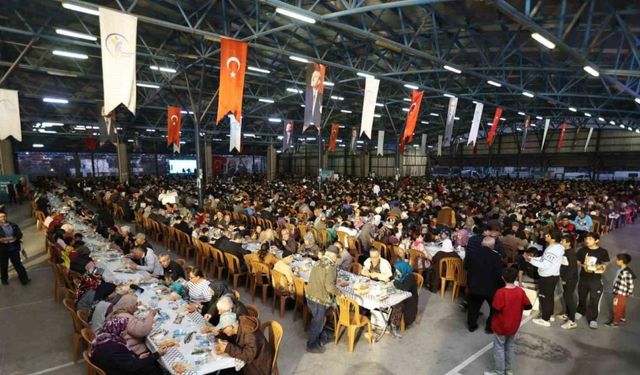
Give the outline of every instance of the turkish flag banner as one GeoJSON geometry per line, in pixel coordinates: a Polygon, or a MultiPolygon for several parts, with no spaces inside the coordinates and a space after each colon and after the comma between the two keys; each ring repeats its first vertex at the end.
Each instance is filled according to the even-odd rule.
{"type": "Polygon", "coordinates": [[[418,118],[423,95],[423,92],[414,90],[412,93],[412,98],[406,120],[405,127],[400,143],[400,153],[403,154],[405,144],[413,141],[413,134],[415,130],[415,126],[418,118]]]}
{"type": "Polygon", "coordinates": [[[85,146],[87,150],[91,151],[95,151],[97,148],[97,142],[96,138],[92,137],[93,136],[88,136],[85,140],[85,146]]]}
{"type": "Polygon", "coordinates": [[[333,123],[331,127],[331,130],[329,144],[328,148],[332,153],[335,149],[339,131],[339,125],[335,123],[333,123]]]}
{"type": "Polygon", "coordinates": [[[493,142],[496,132],[502,113],[503,109],[499,107],[498,107],[495,112],[491,128],[488,135],[487,142],[489,146],[491,146],[493,142]]]}
{"type": "Polygon", "coordinates": [[[562,147],[566,131],[566,129],[568,125],[566,121],[564,122],[563,122],[561,131],[559,139],[557,145],[557,151],[560,151],[562,147]]]}
{"type": "Polygon", "coordinates": [[[239,122],[241,122],[242,114],[242,104],[248,47],[248,43],[232,39],[223,38],[221,41],[220,66],[220,81],[218,97],[218,107],[216,124],[220,122],[230,111],[239,122]]]}
{"type": "Polygon", "coordinates": [[[167,134],[167,147],[173,144],[174,152],[179,152],[180,144],[181,118],[181,107],[168,106],[167,111],[167,119],[168,123],[167,134]]]}

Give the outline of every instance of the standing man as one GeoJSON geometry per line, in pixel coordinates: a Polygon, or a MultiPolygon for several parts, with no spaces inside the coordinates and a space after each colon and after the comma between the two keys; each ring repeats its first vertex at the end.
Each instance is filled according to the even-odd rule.
{"type": "Polygon", "coordinates": [[[322,258],[317,262],[313,266],[306,291],[306,297],[308,308],[312,315],[312,319],[310,324],[306,350],[311,353],[322,353],[326,350],[322,345],[332,340],[324,331],[324,319],[326,310],[331,306],[338,291],[336,287],[337,271],[336,262],[338,255],[338,250],[335,246],[331,245],[326,250],[322,258]]]}
{"type": "Polygon", "coordinates": [[[578,281],[578,265],[576,253],[572,247],[572,237],[568,235],[564,235],[560,243],[564,248],[565,250],[560,271],[560,276],[562,281],[563,293],[563,297],[565,305],[565,314],[561,315],[560,319],[567,321],[560,327],[564,329],[574,329],[578,326],[575,322],[576,308],[577,303],[575,294],[578,281]]]}
{"type": "Polygon", "coordinates": [[[554,309],[554,291],[559,279],[561,266],[565,251],[565,248],[559,243],[562,238],[561,232],[557,228],[552,228],[545,235],[545,240],[548,245],[541,257],[532,257],[527,253],[524,254],[525,261],[538,268],[539,280],[539,291],[538,295],[540,303],[541,318],[532,319],[534,323],[545,327],[551,327],[550,319],[554,309]]]}
{"type": "Polygon", "coordinates": [[[30,280],[24,267],[21,262],[20,255],[21,247],[20,242],[23,235],[19,227],[14,223],[8,221],[7,214],[3,212],[0,215],[0,277],[3,285],[8,285],[8,262],[10,260],[15,269],[22,284],[27,285],[30,281],[30,280]]]}
{"type": "Polygon", "coordinates": [[[603,291],[602,276],[610,260],[609,255],[607,250],[599,246],[599,242],[600,236],[596,233],[589,233],[584,239],[584,243],[585,247],[581,248],[576,254],[578,263],[582,266],[578,288],[578,297],[579,301],[577,309],[578,318],[585,314],[590,328],[594,329],[598,328],[597,321],[599,306],[603,291]]]}

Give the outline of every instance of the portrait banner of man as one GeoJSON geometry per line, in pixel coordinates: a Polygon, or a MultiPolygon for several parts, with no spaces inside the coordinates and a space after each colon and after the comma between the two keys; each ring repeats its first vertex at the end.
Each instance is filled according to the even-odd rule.
{"type": "Polygon", "coordinates": [[[309,126],[314,126],[319,130],[321,126],[322,100],[324,86],[325,68],[324,64],[310,63],[307,68],[307,84],[305,94],[305,112],[303,126],[303,134],[309,126]]]}
{"type": "Polygon", "coordinates": [[[283,139],[282,152],[286,152],[293,146],[293,142],[294,124],[293,120],[287,120],[285,126],[284,125],[283,139]]]}

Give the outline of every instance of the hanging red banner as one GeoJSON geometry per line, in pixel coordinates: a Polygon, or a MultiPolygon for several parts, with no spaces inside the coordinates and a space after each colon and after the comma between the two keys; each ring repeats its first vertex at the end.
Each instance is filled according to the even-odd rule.
{"type": "Polygon", "coordinates": [[[488,135],[487,142],[489,146],[491,146],[493,142],[497,129],[503,110],[502,108],[498,107],[495,112],[491,128],[488,135]]]}

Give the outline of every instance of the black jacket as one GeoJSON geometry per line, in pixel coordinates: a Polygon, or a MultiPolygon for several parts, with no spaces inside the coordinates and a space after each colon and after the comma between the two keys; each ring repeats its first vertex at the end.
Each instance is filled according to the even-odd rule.
{"type": "Polygon", "coordinates": [[[185,222],[183,221],[181,221],[173,225],[173,227],[185,233],[190,236],[191,236],[192,232],[192,228],[185,222]]]}
{"type": "Polygon", "coordinates": [[[170,262],[167,268],[163,268],[164,273],[164,277],[170,276],[168,277],[170,277],[172,281],[176,281],[180,278],[186,279],[185,273],[183,267],[174,261],[170,261],[170,262]]]}
{"type": "Polygon", "coordinates": [[[144,359],[140,359],[132,352],[124,346],[111,342],[105,343],[96,348],[92,361],[108,375],[160,375],[164,373],[157,361],[159,356],[156,352],[144,359]]]}
{"type": "MultiPolygon", "coordinates": [[[[8,222],[13,230],[13,237],[17,238],[15,242],[4,244],[6,243],[0,243],[0,250],[5,251],[19,251],[21,247],[20,242],[23,236],[23,235],[18,225],[12,222],[8,222]]],[[[7,236],[0,225],[0,238],[7,236]]]]}
{"type": "Polygon", "coordinates": [[[468,285],[469,293],[488,297],[492,297],[498,289],[504,285],[502,278],[502,264],[500,256],[497,252],[489,248],[483,247],[475,251],[466,252],[464,263],[465,268],[467,272],[468,285]]]}
{"type": "Polygon", "coordinates": [[[406,326],[411,325],[415,320],[417,314],[418,302],[418,296],[417,285],[415,276],[411,273],[402,283],[394,279],[394,285],[397,289],[409,292],[413,295],[402,302],[402,309],[404,316],[406,326]]]}

